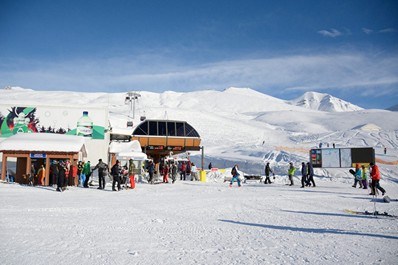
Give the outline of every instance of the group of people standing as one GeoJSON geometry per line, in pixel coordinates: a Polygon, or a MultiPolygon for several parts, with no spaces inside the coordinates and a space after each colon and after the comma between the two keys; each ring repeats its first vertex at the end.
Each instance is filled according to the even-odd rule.
{"type": "Polygon", "coordinates": [[[370,167],[369,170],[363,165],[356,164],[355,170],[353,171],[354,179],[354,183],[352,187],[356,188],[357,184],[359,184],[359,188],[366,189],[368,189],[368,180],[369,182],[369,186],[371,189],[371,193],[370,191],[369,195],[376,195],[377,191],[377,190],[381,190],[383,197],[386,192],[384,188],[381,187],[379,182],[381,177],[380,172],[378,168],[378,166],[373,163],[370,163],[370,167]],[[369,179],[370,176],[370,181],[369,179]]]}
{"type": "MultiPolygon", "coordinates": [[[[181,181],[183,180],[185,181],[189,176],[193,180],[198,180],[197,169],[196,165],[189,160],[187,161],[183,161],[179,163],[175,161],[166,161],[159,163],[159,172],[163,183],[169,183],[169,176],[171,177],[173,185],[177,178],[177,172],[179,172],[181,181]]],[[[149,175],[148,183],[154,184],[155,165],[151,159],[146,167],[149,175]]]]}
{"type": "MultiPolygon", "coordinates": [[[[308,187],[313,186],[311,187],[316,187],[316,185],[314,179],[314,172],[312,164],[313,163],[307,162],[308,163],[302,162],[301,167],[301,188],[308,187]]],[[[268,161],[265,167],[265,179],[264,184],[271,184],[270,174],[272,173],[273,174],[273,178],[275,179],[275,175],[270,166],[268,161]]],[[[294,182],[293,177],[297,168],[296,169],[291,161],[289,164],[288,172],[288,176],[290,184],[287,185],[292,186],[293,186],[294,182]]]]}

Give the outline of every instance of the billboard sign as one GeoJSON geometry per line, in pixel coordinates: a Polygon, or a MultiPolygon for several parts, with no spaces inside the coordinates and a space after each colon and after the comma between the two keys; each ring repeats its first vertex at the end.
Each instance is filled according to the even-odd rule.
{"type": "Polygon", "coordinates": [[[13,135],[17,133],[53,133],[75,135],[80,135],[92,139],[104,139],[105,127],[108,122],[108,111],[106,107],[102,108],[88,107],[60,106],[23,106],[7,105],[9,106],[0,105],[0,137],[5,138],[13,135]]]}
{"type": "Polygon", "coordinates": [[[373,148],[369,147],[364,147],[362,148],[335,148],[313,149],[310,150],[310,160],[313,166],[313,167],[324,168],[346,168],[355,167],[355,164],[368,165],[372,162],[375,163],[375,152],[373,148]]]}

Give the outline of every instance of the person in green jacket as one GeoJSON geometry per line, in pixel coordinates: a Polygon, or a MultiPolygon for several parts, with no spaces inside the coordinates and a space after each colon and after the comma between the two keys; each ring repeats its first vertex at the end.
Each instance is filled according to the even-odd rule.
{"type": "Polygon", "coordinates": [[[288,170],[288,174],[290,182],[290,186],[293,186],[294,184],[293,180],[293,176],[296,170],[296,168],[294,167],[292,162],[290,162],[290,165],[288,170]]]}
{"type": "Polygon", "coordinates": [[[89,179],[91,175],[91,168],[90,161],[88,161],[88,162],[84,164],[83,169],[83,173],[85,176],[84,187],[86,188],[90,187],[88,185],[89,179]]]}

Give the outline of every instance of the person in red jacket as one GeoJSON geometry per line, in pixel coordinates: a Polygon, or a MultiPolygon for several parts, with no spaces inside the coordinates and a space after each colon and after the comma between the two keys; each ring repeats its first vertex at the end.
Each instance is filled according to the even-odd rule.
{"type": "Polygon", "coordinates": [[[372,186],[372,190],[370,194],[371,195],[375,195],[376,193],[376,188],[380,190],[380,192],[381,190],[383,197],[386,192],[385,189],[382,188],[379,183],[380,179],[380,172],[378,168],[378,166],[373,163],[370,163],[371,169],[372,186]]]}

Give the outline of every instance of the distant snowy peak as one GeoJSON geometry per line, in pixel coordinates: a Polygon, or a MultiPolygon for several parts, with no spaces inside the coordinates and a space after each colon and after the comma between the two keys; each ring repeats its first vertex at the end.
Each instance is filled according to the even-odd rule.
{"type": "Polygon", "coordinates": [[[26,88],[24,88],[16,86],[7,86],[2,89],[6,90],[21,91],[34,91],[34,90],[26,88]]]}
{"type": "Polygon", "coordinates": [[[387,108],[387,110],[394,111],[398,111],[398,104],[396,105],[395,105],[391,107],[387,108]]]}
{"type": "Polygon", "coordinates": [[[356,111],[364,109],[360,107],[340,99],[327,94],[315,92],[307,92],[299,98],[293,100],[287,101],[294,105],[310,109],[328,112],[339,112],[356,111]]]}

